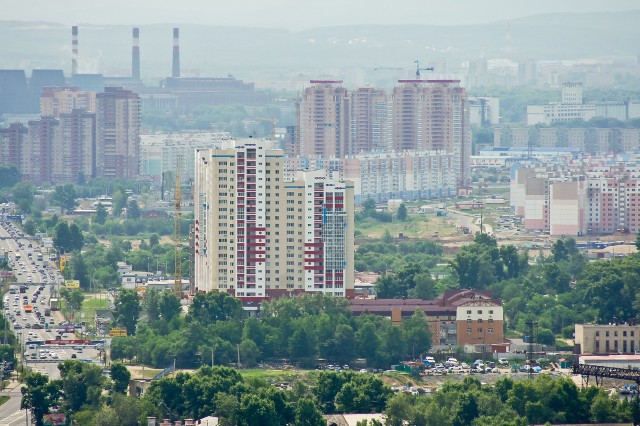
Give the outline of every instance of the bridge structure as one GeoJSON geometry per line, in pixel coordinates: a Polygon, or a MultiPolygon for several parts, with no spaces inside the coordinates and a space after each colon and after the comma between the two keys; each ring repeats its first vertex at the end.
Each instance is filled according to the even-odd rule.
{"type": "Polygon", "coordinates": [[[589,385],[589,381],[592,376],[595,380],[597,386],[601,386],[604,378],[612,378],[625,380],[635,382],[640,388],[640,370],[636,369],[629,369],[603,366],[588,364],[573,364],[571,369],[573,374],[578,374],[582,376],[587,386],[589,385]]]}

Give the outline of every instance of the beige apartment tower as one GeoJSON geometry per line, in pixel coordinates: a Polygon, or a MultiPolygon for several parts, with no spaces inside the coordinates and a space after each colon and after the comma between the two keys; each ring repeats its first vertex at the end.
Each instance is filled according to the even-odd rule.
{"type": "Polygon", "coordinates": [[[469,118],[468,96],[465,89],[459,85],[460,80],[399,80],[399,85],[394,88],[391,103],[392,115],[391,119],[392,135],[391,148],[396,151],[432,151],[453,153],[458,178],[457,187],[462,188],[469,184],[470,171],[471,133],[469,118]]]}
{"type": "Polygon", "coordinates": [[[307,88],[298,104],[299,154],[306,157],[315,156],[326,158],[336,157],[340,158],[347,154],[350,126],[349,117],[349,99],[347,90],[341,86],[342,80],[311,80],[312,86],[307,88]]]}
{"type": "Polygon", "coordinates": [[[96,104],[96,149],[95,153],[96,177],[130,179],[136,179],[139,175],[140,113],[140,99],[139,95],[131,91],[115,87],[106,87],[105,92],[97,95],[96,104]]]}
{"type": "Polygon", "coordinates": [[[253,302],[256,309],[260,300],[292,293],[318,292],[339,297],[350,297],[353,293],[354,271],[354,195],[352,183],[328,179],[323,172],[300,173],[295,180],[287,181],[283,177],[284,155],[282,150],[269,148],[267,141],[255,139],[223,141],[223,148],[199,150],[196,156],[194,200],[194,251],[195,257],[194,276],[196,292],[226,291],[242,300],[246,307],[253,302]]]}

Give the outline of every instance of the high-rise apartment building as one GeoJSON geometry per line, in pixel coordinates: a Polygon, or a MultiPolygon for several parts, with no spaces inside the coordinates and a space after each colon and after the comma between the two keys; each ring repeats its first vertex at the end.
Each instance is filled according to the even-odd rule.
{"type": "Polygon", "coordinates": [[[455,162],[454,166],[458,172],[458,187],[466,186],[469,181],[469,166],[471,146],[471,130],[469,122],[469,116],[468,97],[465,89],[459,85],[460,80],[400,80],[399,85],[394,88],[391,102],[392,106],[392,140],[391,149],[398,151],[414,150],[421,151],[440,151],[454,153],[455,162]]]}
{"type": "Polygon", "coordinates": [[[75,109],[68,113],[61,113],[58,119],[59,125],[59,137],[55,138],[52,145],[51,168],[51,183],[76,182],[94,177],[95,133],[95,114],[82,109],[75,109]]]}
{"type": "Polygon", "coordinates": [[[21,170],[21,165],[22,151],[24,147],[26,137],[28,133],[28,128],[20,123],[12,123],[6,128],[0,128],[0,165],[14,165],[19,170],[21,170]]]}
{"type": "Polygon", "coordinates": [[[284,159],[283,150],[267,148],[267,142],[255,139],[246,139],[241,141],[224,141],[223,148],[200,150],[197,154],[194,198],[195,208],[194,246],[195,256],[195,287],[197,291],[226,291],[243,300],[245,304],[290,293],[319,292],[340,297],[351,296],[353,292],[354,272],[354,205],[353,186],[350,182],[338,181],[327,178],[325,172],[300,173],[296,180],[285,180],[283,175],[284,159]]]}
{"type": "Polygon", "coordinates": [[[383,90],[370,87],[361,87],[350,93],[350,120],[351,124],[348,147],[346,154],[351,155],[362,153],[368,153],[374,151],[388,150],[387,141],[388,117],[388,102],[386,94],[383,90]]]}
{"type": "Polygon", "coordinates": [[[299,154],[305,156],[341,157],[347,154],[350,128],[349,113],[349,99],[347,90],[341,86],[342,80],[311,80],[312,86],[306,89],[298,105],[299,154]]]}
{"type": "Polygon", "coordinates": [[[135,179],[139,174],[140,115],[140,100],[139,95],[131,91],[115,87],[106,87],[104,93],[99,93],[96,98],[96,177],[135,179]]]}
{"type": "Polygon", "coordinates": [[[76,87],[45,87],[40,97],[40,116],[50,116],[58,118],[62,114],[67,114],[76,109],[82,109],[91,112],[96,112],[96,93],[88,91],[81,90],[76,87]]]}

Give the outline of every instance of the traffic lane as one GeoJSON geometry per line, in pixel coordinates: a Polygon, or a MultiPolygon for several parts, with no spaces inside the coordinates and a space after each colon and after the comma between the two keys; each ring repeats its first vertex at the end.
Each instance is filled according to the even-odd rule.
{"type": "Polygon", "coordinates": [[[15,395],[11,395],[11,398],[6,402],[0,406],[0,426],[20,426],[25,424],[25,419],[26,411],[20,409],[21,400],[21,396],[15,395]]]}

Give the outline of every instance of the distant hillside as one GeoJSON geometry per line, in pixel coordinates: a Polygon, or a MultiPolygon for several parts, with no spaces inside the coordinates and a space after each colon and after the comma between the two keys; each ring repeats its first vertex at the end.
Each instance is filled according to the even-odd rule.
{"type": "MultiPolygon", "coordinates": [[[[296,32],[271,29],[190,25],[178,25],[181,29],[181,62],[184,73],[220,76],[230,74],[247,79],[299,75],[338,75],[358,72],[367,73],[376,67],[406,67],[409,73],[416,58],[424,63],[446,60],[448,72],[455,72],[462,61],[478,58],[482,55],[487,58],[536,59],[574,59],[588,57],[614,59],[635,57],[640,49],[640,10],[628,12],[602,13],[571,13],[540,15],[483,25],[461,26],[435,26],[431,25],[349,26],[319,28],[296,32]],[[511,38],[507,43],[507,28],[511,38]]],[[[0,68],[63,68],[67,74],[70,68],[70,28],[56,23],[0,21],[0,68]]],[[[131,57],[131,26],[92,26],[80,24],[80,71],[124,76],[129,74],[131,57]]],[[[143,78],[154,81],[170,73],[172,44],[170,24],[140,26],[142,69],[143,78]]]]}

